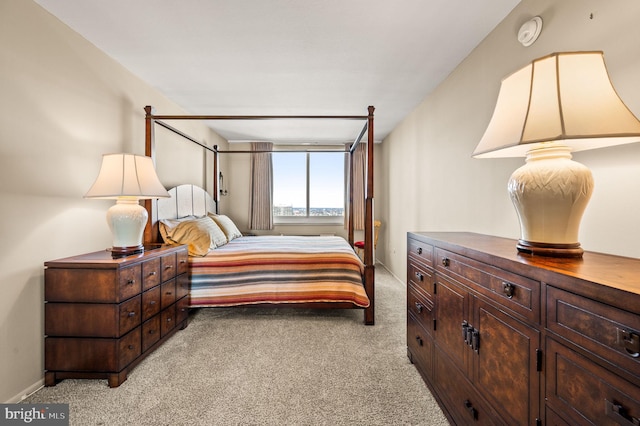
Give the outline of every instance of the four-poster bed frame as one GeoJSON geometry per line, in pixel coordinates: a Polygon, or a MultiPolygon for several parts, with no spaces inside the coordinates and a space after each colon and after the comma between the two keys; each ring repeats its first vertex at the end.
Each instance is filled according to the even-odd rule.
{"type": "MultiPolygon", "coordinates": [[[[213,197],[217,213],[219,200],[218,175],[218,155],[224,154],[265,152],[263,151],[234,151],[230,150],[224,151],[219,150],[217,146],[209,147],[170,125],[162,120],[276,120],[283,119],[354,120],[365,121],[362,130],[351,146],[348,152],[350,156],[349,166],[350,186],[349,184],[348,239],[349,243],[353,248],[354,240],[353,209],[353,153],[367,132],[367,148],[364,238],[365,243],[364,254],[364,287],[370,302],[369,307],[365,308],[365,324],[374,325],[375,268],[373,255],[374,243],[373,223],[374,165],[374,106],[368,106],[368,115],[358,116],[321,116],[275,115],[265,116],[247,115],[243,116],[209,115],[155,115],[151,106],[145,106],[145,154],[155,161],[156,153],[154,133],[155,125],[159,125],[175,134],[212,152],[214,156],[213,167],[213,197]]],[[[144,238],[144,243],[154,243],[162,240],[159,235],[157,209],[153,208],[152,200],[145,200],[145,206],[149,215],[149,220],[145,229],[144,238]]]]}

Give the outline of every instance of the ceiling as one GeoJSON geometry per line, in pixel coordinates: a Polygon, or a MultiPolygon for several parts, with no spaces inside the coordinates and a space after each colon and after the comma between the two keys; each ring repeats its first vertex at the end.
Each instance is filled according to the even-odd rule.
{"type": "MultiPolygon", "coordinates": [[[[443,80],[517,4],[519,0],[319,0],[314,1],[292,0],[34,0],[40,5],[133,73],[191,114],[202,115],[367,115],[367,106],[375,105],[375,140],[381,140],[443,80]]],[[[318,121],[215,121],[208,124],[229,141],[270,140],[278,143],[342,143],[355,140],[364,122],[324,120],[318,121]]]]}

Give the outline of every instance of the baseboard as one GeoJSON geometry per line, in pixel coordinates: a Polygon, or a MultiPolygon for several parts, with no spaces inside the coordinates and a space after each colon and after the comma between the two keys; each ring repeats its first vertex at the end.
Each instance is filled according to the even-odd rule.
{"type": "Polygon", "coordinates": [[[23,400],[33,393],[35,392],[44,386],[44,377],[35,383],[28,387],[24,389],[24,390],[8,400],[8,401],[3,402],[8,404],[17,403],[23,400]]]}
{"type": "Polygon", "coordinates": [[[402,279],[401,279],[391,272],[391,270],[383,263],[379,261],[376,261],[376,265],[380,265],[386,269],[388,273],[394,277],[397,281],[404,285],[406,285],[406,282],[402,279]]]}

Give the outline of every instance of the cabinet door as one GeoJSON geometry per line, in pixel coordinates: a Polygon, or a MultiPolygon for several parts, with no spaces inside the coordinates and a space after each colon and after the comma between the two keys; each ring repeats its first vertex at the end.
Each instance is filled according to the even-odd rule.
{"type": "Polygon", "coordinates": [[[478,333],[477,340],[471,348],[473,371],[473,381],[475,385],[509,425],[535,425],[539,414],[539,364],[540,332],[513,318],[482,299],[476,298],[473,300],[474,308],[473,326],[478,333]]]}
{"type": "Polygon", "coordinates": [[[463,324],[469,321],[469,293],[465,288],[446,277],[437,273],[436,282],[436,311],[435,340],[437,345],[449,356],[451,361],[466,375],[469,375],[468,360],[470,351],[462,336],[463,324]]]}

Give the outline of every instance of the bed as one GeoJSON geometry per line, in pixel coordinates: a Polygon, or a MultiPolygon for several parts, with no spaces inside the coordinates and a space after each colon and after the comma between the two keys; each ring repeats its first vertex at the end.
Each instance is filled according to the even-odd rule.
{"type": "MultiPolygon", "coordinates": [[[[254,306],[279,305],[320,308],[355,308],[364,310],[364,323],[374,325],[374,306],[373,217],[373,107],[369,107],[369,115],[342,117],[348,119],[362,119],[366,121],[365,126],[353,145],[352,151],[368,128],[367,180],[365,201],[364,262],[353,249],[353,226],[350,220],[348,227],[348,241],[340,237],[258,236],[243,236],[235,229],[235,236],[218,245],[213,241],[220,237],[218,231],[210,230],[204,233],[217,234],[211,237],[211,246],[207,249],[207,241],[202,242],[199,253],[189,245],[190,307],[254,306]]],[[[201,222],[197,226],[211,227],[210,219],[225,233],[225,227],[216,222],[216,218],[233,222],[227,217],[217,213],[217,200],[200,187],[192,185],[181,185],[170,190],[171,198],[145,202],[150,217],[143,237],[146,243],[165,242],[164,228],[167,223],[174,227],[181,222],[201,222]]],[[[276,119],[284,117],[178,116],[155,116],[151,107],[146,106],[146,155],[155,159],[154,126],[159,125],[206,149],[213,150],[162,121],[164,120],[199,119],[205,120],[228,119],[276,119]]],[[[214,147],[213,195],[217,197],[217,156],[221,153],[214,147]]],[[[188,244],[192,242],[179,239],[173,243],[188,244]]],[[[306,118],[338,118],[334,117],[304,117],[306,118]]]]}

